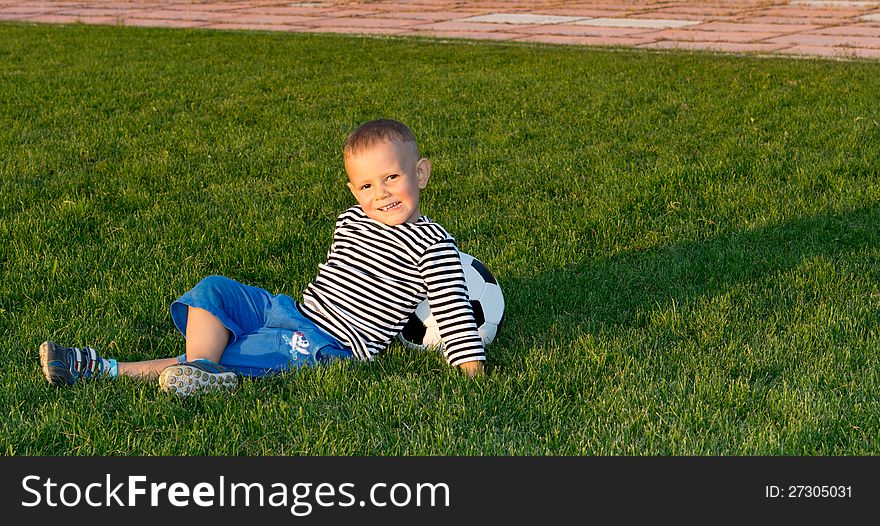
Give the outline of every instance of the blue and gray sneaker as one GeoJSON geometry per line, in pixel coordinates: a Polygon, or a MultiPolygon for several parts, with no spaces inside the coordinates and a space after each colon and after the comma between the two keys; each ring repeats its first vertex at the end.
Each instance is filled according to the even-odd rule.
{"type": "Polygon", "coordinates": [[[235,373],[227,370],[222,366],[205,359],[198,359],[193,361],[167,367],[161,371],[159,378],[160,388],[164,391],[177,394],[183,396],[222,389],[232,389],[236,387],[238,381],[235,373]]]}
{"type": "Polygon", "coordinates": [[[66,348],[51,341],[47,341],[40,345],[39,353],[42,371],[47,381],[52,385],[72,385],[83,379],[90,379],[109,374],[108,368],[108,361],[100,358],[94,349],[90,347],[76,348],[66,348]]]}

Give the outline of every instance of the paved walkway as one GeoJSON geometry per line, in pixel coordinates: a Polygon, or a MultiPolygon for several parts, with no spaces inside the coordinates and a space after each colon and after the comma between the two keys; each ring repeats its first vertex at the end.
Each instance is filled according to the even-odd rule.
{"type": "Polygon", "coordinates": [[[490,1],[474,0],[319,0],[304,2],[261,0],[218,1],[214,0],[0,0],[0,20],[28,23],[72,23],[217,29],[233,29],[390,35],[420,35],[447,38],[466,38],[565,44],[662,48],[703,49],[740,53],[780,54],[850,58],[880,59],[880,1],[809,0],[597,0],[593,1],[563,0],[490,1]]]}

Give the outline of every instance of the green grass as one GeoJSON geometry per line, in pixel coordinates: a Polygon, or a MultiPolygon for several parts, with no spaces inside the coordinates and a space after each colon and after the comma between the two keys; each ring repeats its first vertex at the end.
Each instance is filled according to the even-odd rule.
{"type": "Polygon", "coordinates": [[[880,64],[524,45],[233,32],[0,24],[0,412],[0,454],[195,455],[859,455],[879,453],[880,424],[880,64]],[[37,347],[43,340],[92,345],[124,361],[178,355],[184,346],[169,317],[168,304],[204,276],[217,273],[298,298],[325,255],[336,215],[354,201],[345,186],[340,144],[355,125],[385,115],[411,124],[435,169],[422,208],[457,237],[463,250],[482,259],[499,278],[507,299],[506,321],[489,351],[488,377],[468,381],[435,355],[408,353],[395,344],[372,365],[350,363],[244,383],[232,394],[181,400],[162,394],[154,384],[125,380],[58,389],[47,386],[37,364],[37,347]]]}

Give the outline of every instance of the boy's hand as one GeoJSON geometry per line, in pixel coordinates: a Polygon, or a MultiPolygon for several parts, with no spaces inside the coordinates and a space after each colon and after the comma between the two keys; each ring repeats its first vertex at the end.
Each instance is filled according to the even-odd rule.
{"type": "Polygon", "coordinates": [[[464,373],[466,375],[471,378],[484,374],[483,361],[472,361],[464,363],[459,366],[464,373]]]}

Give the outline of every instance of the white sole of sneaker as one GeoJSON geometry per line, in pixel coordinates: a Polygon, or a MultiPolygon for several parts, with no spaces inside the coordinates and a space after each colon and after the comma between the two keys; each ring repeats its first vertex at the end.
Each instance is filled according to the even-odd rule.
{"type": "Polygon", "coordinates": [[[52,379],[50,373],[48,369],[48,353],[50,349],[50,342],[46,341],[40,345],[39,353],[41,368],[43,373],[46,380],[52,383],[52,379]]]}
{"type": "Polygon", "coordinates": [[[234,372],[212,373],[203,371],[196,367],[186,364],[182,364],[167,367],[160,372],[159,380],[160,390],[182,396],[188,396],[196,393],[213,391],[223,389],[234,389],[237,385],[237,377],[234,372]]]}

